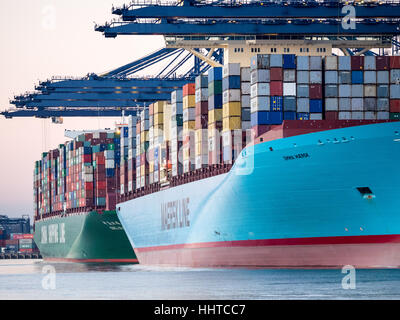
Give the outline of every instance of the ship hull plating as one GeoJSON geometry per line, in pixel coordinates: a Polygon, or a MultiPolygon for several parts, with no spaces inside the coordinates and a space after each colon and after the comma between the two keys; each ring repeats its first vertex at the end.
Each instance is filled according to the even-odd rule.
{"type": "Polygon", "coordinates": [[[296,267],[337,267],[349,264],[358,267],[400,267],[400,221],[399,206],[400,174],[397,161],[400,157],[400,126],[397,121],[324,131],[275,140],[248,147],[241,154],[229,173],[165,190],[119,204],[117,212],[140,262],[144,264],[205,267],[212,266],[296,267]],[[367,187],[371,192],[365,193],[367,187]]]}

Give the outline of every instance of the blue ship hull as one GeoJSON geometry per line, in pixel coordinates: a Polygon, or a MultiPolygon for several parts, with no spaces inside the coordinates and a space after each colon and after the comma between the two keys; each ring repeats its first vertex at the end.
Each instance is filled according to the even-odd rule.
{"type": "Polygon", "coordinates": [[[299,267],[337,267],[349,264],[358,267],[396,267],[400,265],[400,161],[400,122],[387,122],[311,133],[257,144],[244,149],[229,173],[178,186],[119,204],[117,212],[140,262],[144,264],[205,267],[212,266],[299,267]]]}

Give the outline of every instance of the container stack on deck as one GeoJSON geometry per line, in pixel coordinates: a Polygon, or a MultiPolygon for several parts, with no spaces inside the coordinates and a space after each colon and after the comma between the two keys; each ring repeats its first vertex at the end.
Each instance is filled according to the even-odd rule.
{"type": "MultiPolygon", "coordinates": [[[[208,134],[207,132],[209,116],[209,99],[216,94],[220,94],[222,93],[221,89],[217,88],[214,83],[219,83],[220,88],[222,86],[221,82],[210,81],[210,79],[214,80],[213,76],[216,68],[211,68],[208,75],[207,80],[208,95],[206,96],[206,100],[201,100],[195,104],[195,169],[200,169],[208,166],[208,134]]],[[[201,86],[202,80],[200,79],[195,82],[195,91],[200,90],[201,92],[201,86]]],[[[222,77],[222,69],[218,68],[220,71],[222,77]]]]}
{"type": "Polygon", "coordinates": [[[257,137],[286,120],[347,120],[400,119],[400,57],[335,57],[280,55],[257,55],[251,59],[250,68],[241,68],[239,64],[227,64],[222,68],[214,67],[205,75],[198,76],[195,81],[171,93],[171,101],[157,101],[142,111],[138,118],[129,117],[127,127],[122,128],[121,135],[103,132],[82,135],[73,141],[42,155],[43,159],[35,163],[34,178],[35,214],[39,215],[67,209],[94,207],[114,208],[117,193],[124,195],[146,186],[166,182],[169,171],[174,178],[195,170],[218,164],[233,164],[251,136],[245,131],[251,127],[252,136],[257,137]]]}
{"type": "Polygon", "coordinates": [[[207,100],[207,92],[203,91],[204,86],[208,86],[207,78],[203,76],[196,77],[196,85],[192,83],[186,84],[183,88],[183,129],[182,133],[183,145],[183,172],[187,173],[194,170],[195,166],[195,136],[196,114],[196,104],[200,104],[206,100],[207,100]],[[198,81],[199,90],[196,90],[197,86],[198,81]]]}
{"type": "Polygon", "coordinates": [[[182,174],[183,170],[182,159],[183,159],[182,152],[182,138],[183,116],[183,90],[176,90],[171,93],[171,129],[170,133],[171,147],[171,152],[172,176],[177,176],[182,174]]]}
{"type": "Polygon", "coordinates": [[[164,149],[164,128],[165,124],[164,119],[164,112],[166,109],[167,101],[158,101],[153,104],[153,139],[152,143],[153,147],[153,161],[154,165],[153,174],[153,182],[156,183],[160,182],[160,175],[162,160],[162,153],[164,149]]]}
{"type": "Polygon", "coordinates": [[[95,132],[82,134],[72,141],[68,142],[56,149],[42,155],[42,159],[35,163],[34,175],[35,215],[40,216],[76,209],[83,210],[89,208],[99,207],[110,210],[115,209],[116,195],[120,189],[117,171],[120,162],[119,153],[115,154],[115,149],[120,147],[120,136],[113,132],[95,132]]]}
{"type": "Polygon", "coordinates": [[[149,161],[148,157],[149,143],[149,109],[144,109],[140,114],[140,171],[140,186],[141,188],[149,185],[149,161]]]}
{"type": "Polygon", "coordinates": [[[208,105],[208,140],[208,165],[219,164],[221,161],[221,157],[220,148],[221,144],[220,137],[220,133],[222,129],[223,94],[222,87],[222,68],[214,67],[209,70],[208,77],[209,81],[208,86],[209,90],[208,105]]]}
{"type": "MultiPolygon", "coordinates": [[[[133,192],[136,188],[136,118],[129,115],[128,120],[128,148],[127,167],[127,171],[128,179],[127,177],[128,185],[128,192],[133,192]]],[[[118,154],[118,149],[116,149],[116,154],[118,154]]],[[[122,142],[122,136],[121,139],[122,142]]],[[[122,169],[122,164],[121,167],[122,169]]]]}

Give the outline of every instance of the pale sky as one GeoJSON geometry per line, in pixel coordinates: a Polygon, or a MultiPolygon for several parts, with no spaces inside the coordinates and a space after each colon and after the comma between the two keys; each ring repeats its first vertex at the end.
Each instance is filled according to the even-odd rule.
{"type": "MultiPolygon", "coordinates": [[[[53,76],[83,76],[90,72],[102,73],[130,62],[164,46],[163,38],[159,36],[121,36],[114,39],[107,39],[100,33],[94,31],[94,22],[103,23],[116,17],[111,14],[112,5],[119,6],[130,1],[123,0],[1,0],[0,8],[0,110],[10,109],[9,99],[26,91],[32,91],[39,80],[45,80],[53,76]]],[[[113,126],[117,119],[110,118],[92,119],[86,118],[80,119],[66,118],[63,125],[51,124],[51,120],[43,120],[28,118],[7,120],[0,116],[0,214],[19,216],[26,214],[33,216],[33,194],[32,190],[34,161],[40,159],[41,152],[54,148],[67,140],[64,136],[64,129],[95,129],[113,126]]]]}

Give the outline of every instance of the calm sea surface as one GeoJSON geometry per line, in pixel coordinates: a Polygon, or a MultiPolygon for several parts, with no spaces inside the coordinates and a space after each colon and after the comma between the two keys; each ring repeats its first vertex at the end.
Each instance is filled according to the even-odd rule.
{"type": "MultiPolygon", "coordinates": [[[[338,270],[327,269],[323,270],[257,269],[193,269],[146,267],[137,265],[65,264],[54,263],[50,264],[39,260],[0,260],[0,299],[117,299],[164,300],[209,299],[213,300],[224,299],[349,299],[400,299],[400,269],[364,270],[355,270],[355,289],[342,289],[342,279],[347,275],[338,270]]],[[[350,280],[343,281],[348,284],[350,280]]]]}

